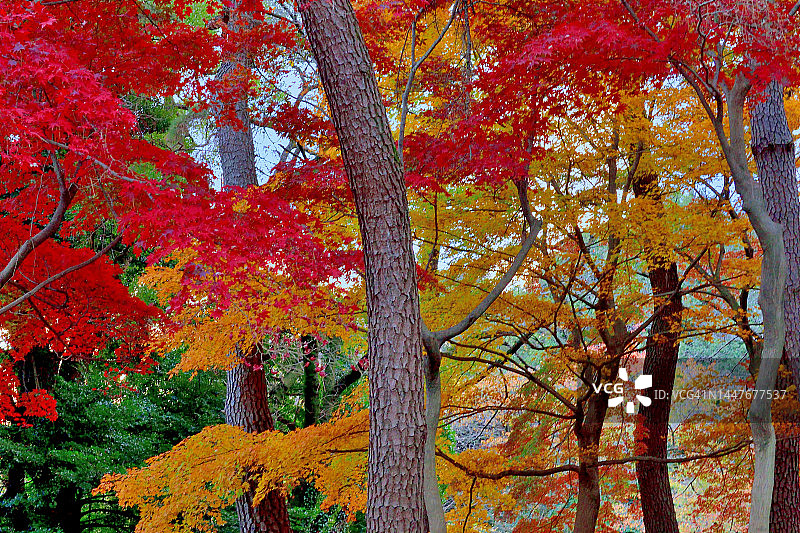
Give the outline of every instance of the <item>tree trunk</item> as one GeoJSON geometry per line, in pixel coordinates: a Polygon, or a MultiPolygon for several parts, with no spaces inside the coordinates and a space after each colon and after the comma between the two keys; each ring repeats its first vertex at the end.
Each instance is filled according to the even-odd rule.
{"type": "MultiPolygon", "coordinates": [[[[225,419],[227,424],[243,428],[247,432],[256,433],[275,429],[269,406],[267,385],[263,368],[255,369],[256,363],[260,368],[260,360],[251,354],[243,354],[237,349],[237,355],[244,355],[236,366],[228,371],[225,405],[225,419]]],[[[254,145],[248,110],[247,94],[243,92],[234,104],[223,102],[223,106],[234,106],[235,115],[240,124],[222,123],[217,129],[217,139],[220,155],[224,186],[244,188],[257,185],[254,145]]],[[[252,491],[241,496],[235,502],[241,533],[290,533],[289,523],[285,497],[277,490],[272,490],[257,506],[253,506],[252,491]]],[[[246,76],[250,68],[250,59],[243,53],[221,64],[216,78],[224,82],[236,83],[235,76],[246,76]]],[[[240,12],[240,2],[235,2],[230,7],[228,30],[234,33],[248,28],[247,14],[240,12]]]]}
{"type": "MultiPolygon", "coordinates": [[[[786,279],[786,259],[782,227],[769,216],[761,184],[757,183],[749,169],[746,151],[744,123],[744,110],[746,98],[752,84],[743,74],[739,74],[726,94],[729,121],[730,141],[726,137],[725,126],[721,118],[709,114],[735,183],[735,188],[742,200],[742,207],[757,235],[763,251],[759,304],[762,311],[764,328],[763,344],[755,388],[760,391],[769,391],[775,388],[785,337],[785,326],[783,304],[786,279]]],[[[759,394],[751,403],[749,412],[754,451],[754,470],[748,531],[752,533],[765,533],[769,531],[770,513],[774,481],[775,451],[775,435],[771,413],[771,397],[759,394]]],[[[703,98],[702,91],[697,90],[699,98],[703,98]]]]}
{"type": "Polygon", "coordinates": [[[319,377],[316,369],[316,365],[318,358],[318,344],[316,340],[313,336],[303,336],[302,341],[304,353],[304,414],[303,427],[306,428],[318,423],[319,419],[319,377]]]}
{"type": "Polygon", "coordinates": [[[424,452],[424,484],[423,489],[426,513],[426,530],[432,533],[447,533],[447,528],[444,509],[439,490],[438,478],[436,470],[436,436],[440,419],[441,403],[441,377],[440,373],[441,353],[439,346],[426,347],[428,361],[426,373],[426,409],[425,413],[426,425],[426,436],[424,452]]]}
{"type": "MultiPolygon", "coordinates": [[[[263,369],[255,370],[253,365],[261,362],[256,356],[243,357],[241,363],[227,372],[227,386],[225,402],[225,419],[227,424],[240,427],[249,432],[258,433],[274,429],[273,420],[269,409],[267,385],[263,369]]],[[[252,491],[236,499],[236,507],[241,533],[290,533],[285,497],[277,490],[272,490],[257,506],[253,506],[252,491]]]]}
{"type": "Polygon", "coordinates": [[[423,386],[423,360],[416,275],[404,178],[399,157],[390,130],[370,59],[349,0],[327,0],[300,3],[303,23],[319,71],[341,147],[345,167],[356,204],[364,252],[367,290],[370,423],[366,524],[368,532],[423,532],[425,517],[423,498],[423,448],[425,437],[423,386]]]}
{"type": "MultiPolygon", "coordinates": [[[[783,239],[786,253],[787,267],[783,306],[786,331],[784,350],[784,361],[791,370],[795,384],[800,390],[800,203],[796,178],[795,156],[793,138],[786,119],[782,85],[774,80],[765,88],[751,111],[752,149],[764,195],[768,213],[775,222],[783,225],[783,239]]],[[[797,436],[792,434],[791,428],[781,425],[782,430],[776,448],[776,476],[773,494],[770,530],[777,533],[800,533],[800,481],[798,477],[798,449],[797,436]]],[[[787,379],[783,384],[790,384],[787,379]]]]}
{"type": "MultiPolygon", "coordinates": [[[[790,413],[788,420],[785,413],[776,426],[775,480],[770,518],[770,533],[800,533],[800,528],[797,523],[800,519],[800,487],[798,480],[800,445],[797,428],[797,413],[790,413]]],[[[780,374],[775,387],[779,390],[785,390],[793,383],[790,375],[780,374]]],[[[784,357],[783,364],[788,368],[787,362],[784,357]]],[[[796,392],[793,401],[797,401],[796,392]]]]}
{"type": "MultiPolygon", "coordinates": [[[[643,373],[653,376],[653,387],[645,393],[656,390],[672,391],[674,382],[679,346],[677,325],[681,320],[683,307],[680,296],[673,296],[667,303],[666,309],[653,321],[647,342],[643,373]]],[[[639,483],[641,502],[646,533],[675,533],[679,531],[671,490],[667,464],[650,461],[636,463],[637,478],[639,483]]],[[[669,394],[665,399],[653,399],[649,407],[641,406],[639,411],[642,416],[642,423],[646,431],[644,455],[666,459],[671,399],[669,394]]],[[[648,273],[653,295],[662,295],[675,291],[678,285],[678,275],[676,263],[665,266],[651,267],[648,273]]]]}
{"type": "MultiPolygon", "coordinates": [[[[673,262],[666,264],[658,259],[658,250],[646,250],[649,265],[648,276],[654,301],[653,312],[658,314],[652,323],[646,345],[643,372],[652,376],[653,386],[642,393],[651,397],[651,406],[641,405],[639,410],[646,435],[644,439],[645,450],[644,455],[666,459],[671,395],[663,399],[652,398],[652,390],[672,391],[679,351],[679,329],[683,310],[682,297],[676,293],[679,287],[678,266],[673,262]]],[[[670,484],[667,464],[650,461],[636,463],[636,469],[646,533],[678,533],[679,531],[670,484]]],[[[655,174],[645,174],[634,180],[634,193],[639,198],[648,198],[657,203],[657,208],[661,208],[661,196],[655,174]]]]}

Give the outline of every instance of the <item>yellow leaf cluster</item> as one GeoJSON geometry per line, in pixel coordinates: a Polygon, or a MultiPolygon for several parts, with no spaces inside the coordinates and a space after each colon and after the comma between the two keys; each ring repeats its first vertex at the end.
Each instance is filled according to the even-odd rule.
{"type": "Polygon", "coordinates": [[[141,516],[136,533],[181,533],[213,531],[222,523],[220,510],[229,506],[246,490],[252,491],[254,501],[259,502],[271,490],[287,491],[302,479],[313,480],[316,486],[326,497],[323,508],[339,505],[352,517],[356,511],[363,511],[366,500],[366,485],[365,476],[368,411],[363,409],[347,417],[285,434],[275,431],[258,434],[249,434],[238,428],[226,425],[207,427],[200,433],[184,440],[168,452],[148,460],[145,467],[128,470],[125,474],[106,475],[95,492],[115,492],[122,507],[138,506],[141,516]]]}

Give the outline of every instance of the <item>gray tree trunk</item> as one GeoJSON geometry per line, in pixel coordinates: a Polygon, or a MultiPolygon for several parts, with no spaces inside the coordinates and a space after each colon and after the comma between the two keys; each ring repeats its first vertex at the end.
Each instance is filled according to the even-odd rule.
{"type": "MultiPolygon", "coordinates": [[[[793,138],[786,119],[782,85],[774,80],[764,90],[751,110],[751,145],[766,203],[767,210],[772,219],[783,226],[783,239],[786,251],[787,267],[787,277],[784,292],[784,313],[786,325],[786,337],[784,349],[784,363],[791,369],[794,383],[800,388],[800,203],[796,178],[795,155],[793,138]]],[[[776,465],[770,524],[770,530],[774,533],[800,533],[800,480],[798,476],[798,440],[791,427],[782,423],[777,426],[776,465]]],[[[787,387],[792,381],[786,379],[777,381],[780,387],[787,387]]]]}
{"type": "Polygon", "coordinates": [[[423,533],[425,519],[423,496],[423,448],[425,437],[423,386],[424,374],[415,260],[413,252],[404,177],[370,59],[351,5],[348,0],[301,2],[301,16],[331,110],[358,216],[364,252],[367,288],[370,425],[368,471],[367,531],[371,533],[386,532],[423,533]]]}
{"type": "MultiPolygon", "coordinates": [[[[712,118],[712,122],[734,179],[735,188],[742,200],[742,206],[759,239],[763,252],[759,304],[762,311],[764,327],[764,343],[755,388],[760,391],[774,390],[784,345],[785,327],[783,307],[786,276],[786,259],[782,227],[769,216],[761,184],[755,181],[748,167],[744,129],[744,113],[745,101],[752,84],[743,74],[739,74],[726,96],[730,130],[729,142],[721,118],[712,118]]],[[[768,533],[774,480],[775,454],[776,439],[771,414],[771,399],[765,394],[760,394],[752,401],[749,413],[754,447],[754,473],[751,497],[751,510],[748,533],[768,533]]],[[[702,99],[702,91],[695,89],[702,99]]]]}

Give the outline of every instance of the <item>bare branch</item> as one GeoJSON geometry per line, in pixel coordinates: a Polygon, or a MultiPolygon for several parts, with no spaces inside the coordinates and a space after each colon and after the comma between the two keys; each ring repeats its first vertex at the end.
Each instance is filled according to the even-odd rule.
{"type": "Polygon", "coordinates": [[[413,84],[414,78],[418,69],[430,55],[446,34],[455,18],[458,12],[457,6],[454,4],[451,9],[451,14],[445,26],[434,41],[420,58],[421,59],[415,61],[416,37],[417,29],[416,31],[417,19],[412,22],[411,51],[411,59],[412,63],[404,92],[402,96],[400,124],[398,135],[398,154],[402,167],[403,161],[403,145],[405,133],[405,128],[408,112],[408,101],[413,84]]]}
{"type": "Polygon", "coordinates": [[[431,334],[439,346],[464,332],[476,322],[489,308],[507,287],[521,267],[542,227],[542,221],[534,217],[531,212],[527,196],[527,180],[521,180],[517,185],[521,207],[530,231],[511,265],[504,276],[500,279],[490,293],[486,295],[468,315],[458,323],[446,329],[431,334]]]}
{"type": "MultiPolygon", "coordinates": [[[[480,472],[458,462],[438,448],[435,454],[470,476],[484,479],[497,480],[507,477],[543,477],[566,472],[578,472],[580,468],[578,465],[570,464],[544,469],[509,468],[493,473],[480,472]]],[[[734,445],[726,447],[707,453],[675,458],[666,458],[651,456],[634,456],[618,459],[598,461],[596,466],[611,466],[625,464],[632,462],[647,462],[675,464],[707,459],[718,458],[738,452],[751,444],[752,439],[746,439],[734,445]]]]}

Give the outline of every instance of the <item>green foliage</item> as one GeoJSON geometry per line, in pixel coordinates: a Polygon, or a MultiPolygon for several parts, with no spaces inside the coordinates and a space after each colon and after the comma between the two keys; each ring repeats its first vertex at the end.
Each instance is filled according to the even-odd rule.
{"type": "MultiPolygon", "coordinates": [[[[83,523],[88,526],[86,531],[131,531],[138,520],[135,511],[119,509],[112,498],[90,495],[104,473],[124,472],[127,467],[141,466],[147,458],[162,453],[187,436],[198,433],[204,426],[221,423],[225,389],[224,380],[212,373],[169,376],[168,371],[176,362],[178,354],[170,354],[154,373],[142,375],[122,375],[92,367],[84,367],[81,378],[72,382],[56,376],[53,392],[58,402],[59,418],[54,422],[39,420],[30,428],[0,426],[0,467],[5,473],[13,465],[25,467],[26,493],[11,499],[1,499],[0,531],[11,531],[10,518],[15,511],[27,516],[34,531],[58,531],[65,514],[58,507],[58,500],[71,492],[81,505],[83,523]],[[101,525],[109,527],[97,529],[101,525]]],[[[235,512],[232,525],[224,530],[228,533],[236,531],[235,512]]]]}
{"type": "MultiPolygon", "coordinates": [[[[161,148],[191,152],[195,145],[188,132],[188,123],[194,117],[194,113],[177,104],[172,97],[163,98],[149,98],[132,94],[125,97],[126,106],[133,111],[137,118],[137,128],[142,138],[161,148]]],[[[149,173],[145,167],[134,169],[152,179],[160,179],[161,175],[153,170],[149,173]]]]}
{"type": "MultiPolygon", "coordinates": [[[[323,495],[314,489],[313,485],[304,482],[296,488],[290,501],[288,511],[292,531],[307,533],[330,533],[342,531],[341,527],[345,520],[345,513],[337,506],[328,511],[321,511],[320,505],[324,499],[323,495]]],[[[362,533],[366,532],[366,526],[364,514],[359,512],[355,521],[347,524],[347,533],[362,533]]]]}

